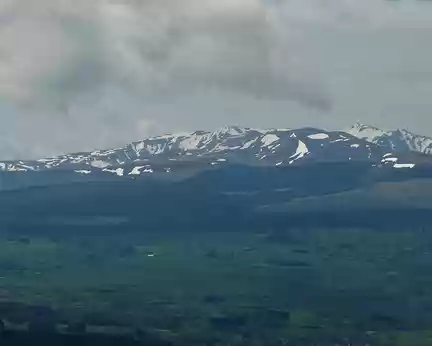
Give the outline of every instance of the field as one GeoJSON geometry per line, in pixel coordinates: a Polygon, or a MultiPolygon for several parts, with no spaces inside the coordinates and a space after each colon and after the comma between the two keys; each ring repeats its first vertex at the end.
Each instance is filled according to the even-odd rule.
{"type": "Polygon", "coordinates": [[[258,230],[209,232],[205,230],[186,232],[171,231],[159,232],[132,230],[113,232],[104,235],[54,236],[12,234],[5,231],[0,235],[0,316],[13,326],[23,325],[35,318],[53,318],[58,325],[84,324],[121,331],[125,327],[138,328],[172,345],[374,345],[419,346],[432,345],[432,235],[426,229],[384,231],[361,229],[317,229],[311,230],[291,229],[284,231],[258,230]]]}

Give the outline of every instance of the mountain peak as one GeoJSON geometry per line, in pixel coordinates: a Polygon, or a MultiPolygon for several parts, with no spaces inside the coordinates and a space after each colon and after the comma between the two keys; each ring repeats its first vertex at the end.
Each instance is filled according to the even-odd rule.
{"type": "Polygon", "coordinates": [[[353,130],[362,131],[367,130],[382,131],[382,130],[375,126],[367,124],[362,123],[358,120],[354,125],[352,125],[350,129],[353,130]]]}
{"type": "Polygon", "coordinates": [[[390,131],[383,130],[375,126],[361,123],[362,122],[357,121],[353,126],[346,131],[347,132],[352,135],[366,140],[368,141],[372,141],[375,139],[374,138],[382,136],[386,134],[390,133],[390,131]]]}
{"type": "Polygon", "coordinates": [[[375,144],[379,145],[380,147],[388,149],[388,151],[400,153],[413,152],[417,152],[425,154],[432,154],[432,138],[415,134],[405,129],[388,130],[384,130],[374,126],[363,124],[357,121],[347,132],[354,136],[375,144]]]}
{"type": "Polygon", "coordinates": [[[224,126],[220,128],[214,132],[217,135],[241,135],[251,129],[238,126],[234,126],[230,125],[232,126],[224,126]]]}

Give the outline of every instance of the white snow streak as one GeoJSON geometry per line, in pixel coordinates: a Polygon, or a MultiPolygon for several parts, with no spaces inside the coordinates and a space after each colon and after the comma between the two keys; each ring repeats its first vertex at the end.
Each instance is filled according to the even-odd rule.
{"type": "Polygon", "coordinates": [[[308,149],[305,143],[300,140],[299,141],[298,146],[295,153],[290,158],[290,159],[297,160],[302,158],[309,153],[308,149]]]}
{"type": "Polygon", "coordinates": [[[87,170],[75,170],[76,173],[84,174],[88,175],[86,174],[91,174],[91,171],[87,170]]]}
{"type": "Polygon", "coordinates": [[[394,164],[393,167],[396,168],[414,168],[415,166],[415,164],[394,164]]]}
{"type": "Polygon", "coordinates": [[[249,141],[244,144],[241,148],[242,149],[246,149],[252,146],[256,141],[256,139],[253,139],[249,141]]]}
{"type": "Polygon", "coordinates": [[[398,158],[392,157],[386,157],[388,158],[384,158],[381,162],[398,162],[398,158]]]}

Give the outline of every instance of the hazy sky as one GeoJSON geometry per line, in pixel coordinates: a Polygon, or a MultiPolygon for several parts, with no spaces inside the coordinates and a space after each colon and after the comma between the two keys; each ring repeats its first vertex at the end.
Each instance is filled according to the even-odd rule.
{"type": "Polygon", "coordinates": [[[296,127],[310,125],[328,128],[346,128],[357,120],[389,128],[403,127],[432,136],[432,1],[420,0],[73,0],[0,0],[0,159],[25,158],[50,155],[63,152],[116,146],[154,134],[201,129],[212,129],[228,124],[255,127],[296,127]]]}

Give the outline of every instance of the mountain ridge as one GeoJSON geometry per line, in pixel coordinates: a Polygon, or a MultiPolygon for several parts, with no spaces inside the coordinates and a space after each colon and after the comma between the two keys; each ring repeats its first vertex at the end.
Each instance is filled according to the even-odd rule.
{"type": "Polygon", "coordinates": [[[411,151],[421,153],[428,155],[432,155],[432,137],[416,134],[406,129],[397,129],[393,130],[381,129],[375,126],[364,124],[357,122],[350,128],[346,132],[375,144],[385,147],[398,153],[402,153],[411,151]]]}
{"type": "Polygon", "coordinates": [[[21,160],[0,162],[0,171],[13,172],[56,170],[69,170],[79,174],[89,174],[99,171],[120,176],[135,176],[155,173],[154,165],[161,166],[164,173],[171,173],[178,162],[199,162],[210,167],[231,163],[258,166],[280,166],[299,165],[312,162],[335,162],[366,161],[372,164],[390,164],[397,168],[411,168],[417,159],[414,154],[432,154],[432,138],[416,135],[406,130],[386,131],[373,126],[357,123],[346,131],[330,131],[314,127],[262,129],[237,126],[225,126],[213,131],[200,131],[167,134],[145,138],[128,144],[119,148],[73,153],[35,160],[21,160]]]}

